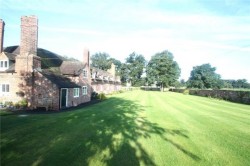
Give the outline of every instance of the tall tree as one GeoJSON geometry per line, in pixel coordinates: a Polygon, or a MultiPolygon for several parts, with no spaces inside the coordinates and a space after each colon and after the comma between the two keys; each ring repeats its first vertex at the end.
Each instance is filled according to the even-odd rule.
{"type": "Polygon", "coordinates": [[[102,53],[100,52],[98,53],[94,53],[96,54],[92,55],[90,59],[91,59],[91,63],[92,67],[94,67],[104,70],[110,69],[112,61],[111,63],[110,59],[110,55],[106,53],[102,53]]]}
{"type": "Polygon", "coordinates": [[[116,75],[120,75],[120,72],[122,64],[120,61],[114,58],[111,58],[109,54],[105,53],[102,53],[98,52],[100,53],[95,53],[95,54],[91,56],[91,66],[94,67],[101,69],[106,71],[111,68],[111,67],[112,62],[116,67],[116,75]]]}
{"type": "Polygon", "coordinates": [[[220,80],[220,75],[215,72],[216,70],[216,68],[211,66],[210,64],[201,64],[203,65],[193,67],[193,69],[191,72],[190,77],[188,81],[188,87],[195,88],[204,89],[213,88],[220,89],[223,85],[223,83],[221,79],[220,80]]]}
{"type": "Polygon", "coordinates": [[[128,73],[127,80],[128,78],[131,82],[133,86],[141,86],[141,77],[143,73],[143,71],[145,67],[146,61],[143,55],[137,54],[134,52],[133,51],[126,59],[126,64],[122,67],[124,67],[124,71],[127,71],[124,73],[128,73]]]}
{"type": "Polygon", "coordinates": [[[166,50],[160,53],[158,53],[151,57],[151,59],[148,64],[146,70],[148,83],[150,83],[151,84],[156,82],[157,84],[161,86],[162,90],[163,90],[164,87],[174,85],[179,77],[180,75],[180,69],[176,61],[173,60],[174,58],[172,53],[166,50]]]}

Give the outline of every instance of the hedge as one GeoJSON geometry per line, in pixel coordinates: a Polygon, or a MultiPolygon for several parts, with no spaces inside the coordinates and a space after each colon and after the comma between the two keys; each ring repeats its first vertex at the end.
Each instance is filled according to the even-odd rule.
{"type": "Polygon", "coordinates": [[[175,92],[187,94],[187,90],[188,92],[188,94],[193,95],[207,97],[209,97],[221,99],[234,102],[246,104],[250,104],[250,91],[244,91],[226,90],[205,90],[183,89],[174,89],[171,91],[175,92]]]}

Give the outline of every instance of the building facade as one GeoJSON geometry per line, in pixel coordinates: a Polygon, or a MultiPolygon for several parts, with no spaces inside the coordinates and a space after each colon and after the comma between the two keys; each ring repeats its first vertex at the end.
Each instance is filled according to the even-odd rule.
{"type": "MultiPolygon", "coordinates": [[[[96,82],[93,82],[92,71],[90,68],[90,60],[89,62],[90,55],[88,50],[84,49],[82,61],[63,61],[56,69],[44,68],[41,66],[43,59],[37,55],[38,45],[38,19],[34,16],[23,16],[21,19],[21,38],[20,47],[16,47],[15,49],[3,51],[3,47],[4,27],[5,23],[0,19],[0,39],[1,43],[0,48],[1,48],[0,57],[0,103],[8,102],[17,103],[23,100],[26,100],[30,109],[35,109],[39,107],[44,107],[48,110],[58,110],[69,107],[76,106],[91,100],[91,94],[96,87],[96,82]]],[[[119,85],[119,79],[115,82],[114,80],[108,85],[112,87],[109,91],[103,91],[106,93],[110,93],[112,88],[114,90],[114,85],[119,85]]],[[[101,84],[107,86],[104,80],[98,84],[101,84]]],[[[115,78],[115,75],[111,76],[115,78]]]]}

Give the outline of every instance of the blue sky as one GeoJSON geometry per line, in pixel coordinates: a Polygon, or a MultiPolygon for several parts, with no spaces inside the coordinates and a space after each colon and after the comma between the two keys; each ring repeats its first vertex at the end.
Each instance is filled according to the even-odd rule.
{"type": "Polygon", "coordinates": [[[107,52],[110,56],[123,61],[130,53],[134,52],[144,55],[148,61],[156,53],[164,50],[168,50],[172,52],[181,69],[181,78],[187,80],[193,67],[194,66],[208,63],[217,68],[217,73],[221,75],[223,79],[240,79],[244,78],[250,81],[250,0],[167,0],[102,0],[104,1],[89,0],[0,0],[0,17],[6,22],[4,46],[17,45],[20,43],[20,19],[22,15],[36,15],[39,20],[39,35],[38,46],[62,55],[66,55],[81,60],[84,47],[88,47],[92,55],[97,52],[107,52]]]}

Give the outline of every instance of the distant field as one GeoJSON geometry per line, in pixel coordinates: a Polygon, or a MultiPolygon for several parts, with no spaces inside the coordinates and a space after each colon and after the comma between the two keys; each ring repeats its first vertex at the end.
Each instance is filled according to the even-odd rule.
{"type": "Polygon", "coordinates": [[[145,165],[233,165],[250,165],[250,106],[201,97],[168,92],[158,92],[140,91],[138,90],[110,96],[108,100],[91,106],[62,113],[37,115],[19,115],[1,114],[1,165],[91,165],[95,166],[102,165],[124,165],[128,166],[145,165]]]}

